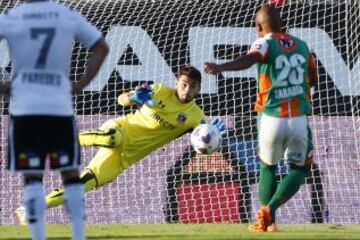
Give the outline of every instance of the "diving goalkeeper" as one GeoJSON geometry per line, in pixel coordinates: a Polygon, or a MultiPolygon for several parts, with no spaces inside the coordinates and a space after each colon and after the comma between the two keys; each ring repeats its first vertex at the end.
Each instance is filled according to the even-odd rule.
{"type": "MultiPolygon", "coordinates": [[[[98,129],[82,132],[79,135],[80,146],[96,146],[100,148],[94,157],[82,172],[80,177],[85,187],[86,192],[104,185],[112,181],[127,168],[131,165],[137,162],[155,150],[195,128],[200,123],[206,121],[205,115],[193,99],[199,93],[201,86],[201,73],[195,68],[191,66],[185,66],[179,72],[176,83],[176,89],[169,88],[162,84],[154,84],[152,85],[144,84],[133,91],[122,93],[118,99],[118,103],[123,106],[142,105],[139,109],[134,112],[119,118],[107,121],[98,129]]],[[[50,208],[60,205],[64,202],[64,189],[60,188],[55,190],[46,196],[46,206],[50,208]]],[[[216,126],[222,135],[225,131],[225,126],[220,118],[215,118],[210,123],[216,126]]],[[[25,223],[25,213],[21,206],[15,211],[21,224],[25,223]]]]}

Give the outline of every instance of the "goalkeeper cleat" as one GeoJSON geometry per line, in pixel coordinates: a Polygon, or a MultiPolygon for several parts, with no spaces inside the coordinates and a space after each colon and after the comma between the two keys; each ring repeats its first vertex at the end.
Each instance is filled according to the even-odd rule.
{"type": "Polygon", "coordinates": [[[122,133],[118,130],[115,128],[108,128],[110,129],[103,130],[97,129],[86,131],[79,133],[79,141],[81,146],[94,146],[112,148],[116,147],[121,144],[122,140],[122,133]]]}
{"type": "Polygon", "coordinates": [[[26,220],[26,210],[24,206],[22,206],[18,207],[15,211],[15,213],[19,222],[20,225],[27,225],[26,220]]]}

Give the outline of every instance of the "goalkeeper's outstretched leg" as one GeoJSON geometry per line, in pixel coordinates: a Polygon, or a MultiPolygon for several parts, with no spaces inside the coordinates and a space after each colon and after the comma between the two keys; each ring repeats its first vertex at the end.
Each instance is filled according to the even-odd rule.
{"type": "Polygon", "coordinates": [[[88,146],[93,146],[102,147],[113,148],[117,147],[122,144],[124,136],[123,137],[123,132],[119,126],[117,125],[115,121],[111,120],[104,122],[104,124],[98,129],[94,129],[86,131],[79,133],[79,139],[80,145],[85,147],[88,146]]]}
{"type": "MultiPolygon", "coordinates": [[[[100,148],[96,155],[91,161],[87,167],[81,172],[80,177],[81,180],[84,184],[85,192],[98,188],[112,181],[127,168],[121,164],[121,149],[100,148]]],[[[56,189],[46,196],[46,204],[47,208],[52,208],[63,204],[64,200],[64,188],[62,187],[57,189],[56,189]]],[[[25,224],[25,213],[24,208],[25,207],[21,206],[16,210],[16,214],[19,220],[19,223],[23,225],[25,224]]]]}
{"type": "MultiPolygon", "coordinates": [[[[81,173],[80,176],[81,181],[84,182],[85,192],[101,187],[106,184],[113,181],[118,175],[122,173],[125,169],[121,164],[121,157],[119,152],[117,149],[113,149],[101,148],[89,164],[81,173]]],[[[55,190],[46,196],[46,204],[48,208],[56,207],[63,203],[63,187],[55,190]]]]}

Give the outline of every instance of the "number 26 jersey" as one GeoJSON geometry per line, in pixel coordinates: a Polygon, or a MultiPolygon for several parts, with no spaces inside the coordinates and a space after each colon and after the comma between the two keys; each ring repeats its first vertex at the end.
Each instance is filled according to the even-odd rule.
{"type": "Polygon", "coordinates": [[[308,78],[308,74],[309,64],[315,64],[314,60],[306,43],[300,39],[285,33],[272,33],[256,40],[252,45],[249,52],[258,52],[261,56],[261,61],[257,64],[258,76],[258,89],[257,100],[255,106],[255,111],[264,113],[270,116],[279,117],[293,117],[305,115],[311,112],[311,103],[310,88],[308,78]]]}

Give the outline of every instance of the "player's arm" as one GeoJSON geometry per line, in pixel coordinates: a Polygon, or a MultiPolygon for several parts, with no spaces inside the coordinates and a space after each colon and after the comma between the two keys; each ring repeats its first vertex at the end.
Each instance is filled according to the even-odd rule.
{"type": "MultiPolygon", "coordinates": [[[[11,79],[10,74],[0,73],[0,94],[9,94],[10,92],[11,83],[11,79]]],[[[1,23],[3,22],[4,15],[0,15],[0,41],[2,40],[3,36],[1,23]]]]}
{"type": "Polygon", "coordinates": [[[261,38],[257,40],[252,44],[250,49],[246,54],[239,57],[231,61],[220,64],[205,62],[205,66],[204,71],[209,74],[214,74],[219,73],[225,71],[229,71],[244,70],[249,68],[255,64],[266,59],[268,49],[268,45],[265,39],[261,38]]]}
{"type": "Polygon", "coordinates": [[[118,104],[125,107],[130,106],[132,106],[136,104],[137,103],[135,103],[131,101],[131,96],[134,94],[131,92],[125,92],[121,94],[118,98],[118,104]]]}
{"type": "Polygon", "coordinates": [[[318,81],[318,74],[316,61],[314,56],[311,54],[309,59],[308,68],[308,80],[310,88],[316,85],[318,81]]]}
{"type": "Polygon", "coordinates": [[[76,94],[81,92],[83,88],[87,86],[90,82],[96,75],[105,59],[107,55],[109,50],[107,45],[104,39],[102,38],[101,38],[92,49],[91,52],[91,56],[88,63],[85,73],[79,81],[73,83],[73,92],[76,94]]]}
{"type": "Polygon", "coordinates": [[[244,70],[249,68],[260,61],[261,59],[261,55],[257,53],[251,52],[248,53],[237,58],[232,61],[227,62],[222,64],[217,64],[213,63],[205,62],[205,73],[212,74],[219,73],[225,71],[229,71],[244,70]]]}
{"type": "Polygon", "coordinates": [[[10,90],[10,87],[11,83],[7,81],[8,82],[1,82],[0,85],[0,94],[8,94],[10,90]]]}
{"type": "Polygon", "coordinates": [[[136,87],[134,91],[122,93],[118,98],[118,104],[125,107],[134,105],[139,104],[139,105],[146,104],[153,106],[156,104],[156,101],[152,99],[153,95],[153,85],[151,85],[147,83],[143,83],[143,84],[137,87],[136,87]]]}
{"type": "Polygon", "coordinates": [[[90,50],[90,57],[84,74],[79,81],[73,84],[73,93],[80,93],[85,86],[89,84],[89,83],[96,75],[104,61],[109,51],[108,47],[100,31],[96,27],[92,25],[80,14],[77,11],[73,10],[71,16],[72,21],[75,26],[75,30],[74,35],[75,39],[83,44],[86,48],[90,50]]]}

